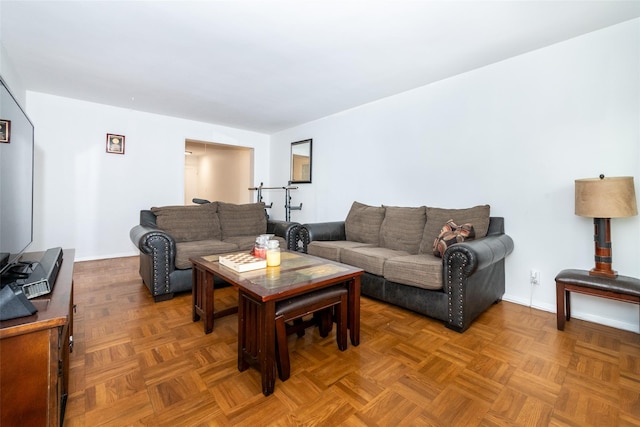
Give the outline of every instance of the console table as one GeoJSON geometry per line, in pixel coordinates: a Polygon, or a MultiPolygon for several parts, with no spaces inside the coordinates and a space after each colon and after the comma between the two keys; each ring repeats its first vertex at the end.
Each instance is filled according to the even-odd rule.
{"type": "MultiPolygon", "coordinates": [[[[18,426],[62,426],[65,405],[68,392],[69,368],[69,355],[73,342],[72,338],[73,316],[73,270],[75,250],[66,248],[63,252],[63,260],[52,293],[30,300],[38,311],[33,315],[0,322],[0,423],[3,427],[18,426]]],[[[38,261],[44,253],[35,252],[23,255],[22,260],[38,261]]]]}
{"type": "Polygon", "coordinates": [[[574,292],[631,303],[640,304],[640,280],[638,279],[626,276],[619,276],[612,278],[590,275],[587,270],[567,269],[560,272],[555,278],[556,284],[557,308],[557,330],[564,330],[565,322],[569,320],[571,315],[570,292],[574,292]]]}

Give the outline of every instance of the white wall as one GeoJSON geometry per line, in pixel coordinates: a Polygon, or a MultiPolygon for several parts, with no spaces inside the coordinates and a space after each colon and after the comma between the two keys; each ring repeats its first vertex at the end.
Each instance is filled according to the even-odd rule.
{"type": "Polygon", "coordinates": [[[269,175],[269,139],[267,135],[203,123],[140,112],[33,92],[27,92],[27,111],[34,123],[36,132],[34,241],[29,250],[40,250],[55,246],[75,247],[77,260],[134,255],[139,252],[129,239],[129,229],[139,222],[139,211],[154,206],[184,204],[184,148],[186,139],[192,139],[253,148],[256,157],[265,160],[254,165],[254,176],[258,179],[269,175]],[[125,134],[125,155],[105,153],[106,133],[125,134]]]}
{"type": "MultiPolygon", "coordinates": [[[[303,202],[303,210],[291,212],[292,221],[307,222],[344,219],[353,200],[376,205],[424,205],[458,208],[490,203],[493,215],[505,217],[507,232],[514,238],[515,250],[507,261],[507,288],[505,299],[555,312],[555,275],[564,268],[593,268],[593,220],[573,215],[574,179],[585,177],[631,175],[636,177],[636,192],[640,186],[640,20],[636,19],[558,44],[272,135],[271,182],[288,181],[290,142],[313,138],[313,184],[300,184],[292,204],[303,202]],[[528,282],[531,267],[540,270],[542,284],[532,289],[528,282]]],[[[573,299],[573,316],[627,329],[639,331],[638,306],[576,295],[573,299]]],[[[640,216],[612,221],[614,268],[624,275],[640,277],[640,216]]],[[[285,216],[274,207],[272,217],[285,216]]]]}

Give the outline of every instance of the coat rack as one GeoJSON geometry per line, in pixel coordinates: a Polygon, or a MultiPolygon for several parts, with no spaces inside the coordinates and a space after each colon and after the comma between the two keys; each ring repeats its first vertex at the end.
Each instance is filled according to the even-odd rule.
{"type": "MultiPolygon", "coordinates": [[[[302,210],[302,203],[298,206],[291,206],[291,200],[290,191],[298,189],[298,187],[289,185],[282,187],[264,187],[263,183],[261,182],[259,187],[253,187],[247,188],[251,191],[257,191],[256,198],[256,202],[263,202],[262,191],[265,190],[285,190],[285,221],[290,222],[290,211],[295,210],[302,210]]],[[[270,205],[265,205],[266,208],[272,208],[273,203],[268,204],[270,205]]]]}

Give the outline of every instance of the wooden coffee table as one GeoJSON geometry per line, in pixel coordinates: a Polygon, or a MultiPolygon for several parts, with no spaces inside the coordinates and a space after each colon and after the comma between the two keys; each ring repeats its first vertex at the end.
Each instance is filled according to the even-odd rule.
{"type": "Polygon", "coordinates": [[[240,273],[219,264],[214,258],[203,257],[191,259],[193,266],[193,320],[197,321],[204,315],[206,332],[209,327],[213,328],[213,319],[222,315],[214,312],[213,285],[214,276],[221,278],[239,289],[238,316],[238,369],[243,372],[251,365],[256,365],[261,370],[263,395],[268,395],[273,392],[276,378],[275,339],[275,306],[277,301],[284,300],[325,287],[345,283],[348,287],[348,326],[352,345],[359,346],[360,332],[360,276],[364,273],[362,269],[297,252],[283,251],[281,255],[282,261],[280,266],[240,273]]]}

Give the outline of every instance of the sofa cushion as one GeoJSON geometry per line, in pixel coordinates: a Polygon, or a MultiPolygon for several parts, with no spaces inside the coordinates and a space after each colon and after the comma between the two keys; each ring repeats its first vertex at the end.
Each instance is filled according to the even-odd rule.
{"type": "Polygon", "coordinates": [[[169,234],[177,243],[182,242],[189,241],[213,239],[220,239],[221,235],[219,218],[216,212],[217,208],[217,202],[199,205],[152,207],[151,210],[156,216],[156,226],[169,234]]]}
{"type": "Polygon", "coordinates": [[[365,247],[370,247],[374,245],[370,244],[351,241],[345,240],[347,241],[313,241],[308,244],[307,249],[308,254],[332,260],[333,261],[340,262],[340,254],[342,249],[346,248],[365,247]]]}
{"type": "Polygon", "coordinates": [[[193,241],[178,243],[176,245],[176,254],[175,265],[177,269],[189,269],[192,265],[188,258],[232,252],[239,250],[237,245],[219,240],[201,240],[199,241],[193,241]]]}
{"type": "Polygon", "coordinates": [[[385,261],[390,258],[408,255],[410,254],[404,251],[399,251],[387,248],[375,247],[371,247],[367,247],[345,248],[340,251],[340,262],[356,267],[361,268],[367,272],[376,275],[383,276],[385,261]]]}
{"type": "Polygon", "coordinates": [[[486,236],[488,230],[490,218],[490,205],[480,205],[471,208],[461,209],[426,208],[427,216],[427,220],[420,246],[420,253],[426,253],[431,254],[433,249],[433,242],[438,236],[442,227],[448,220],[452,220],[458,224],[462,224],[469,223],[473,225],[475,232],[475,237],[480,238],[486,236]]]}
{"type": "Polygon", "coordinates": [[[391,258],[386,261],[384,265],[384,277],[389,281],[431,290],[443,289],[443,272],[442,259],[428,254],[417,254],[391,258]]]}
{"type": "Polygon", "coordinates": [[[432,250],[434,255],[441,258],[448,247],[456,243],[460,243],[469,240],[473,240],[475,236],[475,233],[473,225],[469,223],[458,226],[458,225],[450,219],[443,227],[438,237],[434,241],[432,250]]]}
{"type": "Polygon", "coordinates": [[[385,215],[385,211],[384,207],[377,207],[371,206],[354,201],[345,221],[345,228],[346,240],[355,242],[368,243],[375,245],[379,245],[379,239],[380,227],[383,221],[385,215]]]}
{"type": "Polygon", "coordinates": [[[267,221],[265,209],[265,205],[263,202],[246,204],[233,204],[222,202],[218,202],[218,213],[222,235],[222,239],[225,240],[230,237],[245,236],[257,236],[261,234],[265,234],[267,229],[267,221]]]}
{"type": "Polygon", "coordinates": [[[410,254],[417,254],[419,250],[425,225],[427,219],[425,207],[399,207],[385,206],[385,216],[380,229],[380,246],[391,249],[408,252],[410,254]]]}

